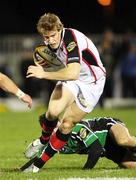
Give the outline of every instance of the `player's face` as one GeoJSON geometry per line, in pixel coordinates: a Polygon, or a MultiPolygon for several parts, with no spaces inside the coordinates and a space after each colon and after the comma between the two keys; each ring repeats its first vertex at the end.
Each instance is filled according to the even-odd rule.
{"type": "Polygon", "coordinates": [[[53,49],[57,49],[60,43],[61,39],[61,31],[55,30],[53,31],[49,31],[45,34],[43,34],[43,37],[46,43],[53,49]]]}

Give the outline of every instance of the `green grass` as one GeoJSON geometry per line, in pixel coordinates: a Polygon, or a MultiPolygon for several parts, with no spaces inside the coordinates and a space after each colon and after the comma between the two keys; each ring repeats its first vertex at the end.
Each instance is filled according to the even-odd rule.
{"type": "MultiPolygon", "coordinates": [[[[39,110],[24,113],[20,112],[1,112],[0,115],[0,180],[38,180],[42,179],[46,180],[50,180],[62,178],[78,177],[83,178],[88,177],[92,178],[97,177],[136,177],[136,170],[126,170],[118,169],[116,164],[106,159],[100,159],[93,170],[82,171],[82,167],[86,159],[86,156],[76,155],[60,155],[56,154],[44,167],[38,174],[27,173],[22,173],[18,171],[19,166],[20,167],[27,161],[24,156],[23,152],[25,148],[34,138],[39,137],[40,133],[40,127],[38,123],[38,116],[44,112],[44,109],[40,108],[39,110]]],[[[136,109],[118,109],[108,110],[96,108],[88,117],[101,116],[111,116],[123,119],[129,129],[131,134],[135,134],[136,120],[136,109]]]]}

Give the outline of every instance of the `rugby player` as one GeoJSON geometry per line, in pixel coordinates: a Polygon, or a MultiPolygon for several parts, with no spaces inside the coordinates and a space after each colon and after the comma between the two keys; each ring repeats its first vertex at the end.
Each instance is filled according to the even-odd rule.
{"type": "MultiPolygon", "coordinates": [[[[136,138],[135,136],[131,136],[125,124],[120,120],[115,118],[109,117],[100,117],[98,118],[82,120],[79,124],[78,122],[74,128],[73,128],[67,143],[64,146],[60,151],[59,153],[66,154],[71,154],[75,153],[80,154],[86,154],[88,155],[87,160],[83,168],[84,169],[92,169],[101,157],[105,157],[111,160],[115,163],[117,163],[119,167],[124,168],[136,168],[136,138]]],[[[27,157],[37,159],[35,158],[40,157],[45,150],[46,146],[41,147],[37,146],[33,147],[31,142],[31,145],[27,148],[25,153],[27,157]],[[38,157],[33,157],[36,155],[38,157]],[[39,147],[39,152],[38,150],[39,147]]],[[[29,168],[28,168],[30,165],[33,160],[34,159],[32,159],[30,163],[22,167],[21,170],[25,172],[28,172],[29,168]]]]}
{"type": "Polygon", "coordinates": [[[109,117],[98,117],[100,118],[96,118],[82,121],[75,126],[72,131],[70,138],[68,142],[60,152],[65,154],[68,153],[89,154],[86,162],[83,168],[86,169],[90,169],[94,167],[100,157],[105,157],[111,160],[119,165],[119,167],[126,168],[136,168],[136,138],[135,136],[131,136],[128,130],[128,129],[122,121],[118,119],[109,117]]]}
{"type": "Polygon", "coordinates": [[[44,144],[48,143],[47,147],[41,157],[34,162],[30,168],[30,171],[37,171],[57,152],[63,147],[68,140],[71,131],[75,124],[79,122],[83,118],[94,109],[104,89],[106,72],[104,68],[100,58],[99,53],[93,42],[84,34],[75,29],[69,28],[64,28],[63,24],[58,16],[52,13],[46,13],[40,17],[37,24],[37,28],[39,33],[43,38],[44,43],[48,46],[50,50],[56,54],[65,67],[57,71],[51,72],[44,71],[43,65],[44,61],[40,60],[39,63],[34,66],[29,66],[27,73],[27,78],[35,77],[41,79],[55,80],[58,81],[51,96],[49,103],[47,112],[40,116],[40,120],[43,130],[43,134],[40,139],[40,143],[44,144]],[[51,134],[53,130],[56,126],[59,118],[63,111],[64,113],[61,119],[61,124],[55,134],[51,134]]]}
{"type": "Polygon", "coordinates": [[[7,92],[11,93],[16,96],[24,102],[27,103],[29,108],[33,107],[32,106],[32,101],[31,97],[27,94],[26,94],[21,90],[20,90],[14,82],[6,75],[2,73],[0,73],[0,88],[7,92]]]}

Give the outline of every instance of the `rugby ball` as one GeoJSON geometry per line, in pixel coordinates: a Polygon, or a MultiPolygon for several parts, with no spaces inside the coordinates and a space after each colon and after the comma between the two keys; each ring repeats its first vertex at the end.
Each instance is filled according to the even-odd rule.
{"type": "Polygon", "coordinates": [[[45,45],[40,45],[36,46],[36,47],[34,51],[34,58],[36,62],[43,60],[41,61],[45,62],[44,67],[43,65],[44,69],[44,70],[49,71],[56,71],[65,67],[64,65],[54,52],[49,49],[49,47],[45,45]]]}

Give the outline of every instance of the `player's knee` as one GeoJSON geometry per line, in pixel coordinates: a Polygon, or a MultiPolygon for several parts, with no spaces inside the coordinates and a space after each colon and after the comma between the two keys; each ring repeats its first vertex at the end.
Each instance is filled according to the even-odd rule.
{"type": "Polygon", "coordinates": [[[46,114],[46,117],[49,119],[56,119],[59,115],[61,112],[56,108],[55,107],[53,111],[53,109],[48,110],[46,114]]]}
{"type": "Polygon", "coordinates": [[[70,133],[75,124],[74,124],[72,120],[69,119],[68,121],[68,119],[66,120],[66,119],[62,121],[64,122],[62,122],[60,127],[59,128],[62,133],[66,134],[70,133]]]}

